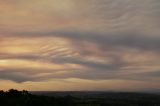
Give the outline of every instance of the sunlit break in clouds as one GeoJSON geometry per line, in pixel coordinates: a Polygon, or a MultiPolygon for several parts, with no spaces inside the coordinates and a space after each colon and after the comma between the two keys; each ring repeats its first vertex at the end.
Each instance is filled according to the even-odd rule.
{"type": "Polygon", "coordinates": [[[156,90],[160,88],[160,10],[160,0],[1,0],[0,3],[0,89],[6,90],[10,88],[33,90],[59,90],[63,91],[74,90],[103,90],[129,91],[156,90]]]}

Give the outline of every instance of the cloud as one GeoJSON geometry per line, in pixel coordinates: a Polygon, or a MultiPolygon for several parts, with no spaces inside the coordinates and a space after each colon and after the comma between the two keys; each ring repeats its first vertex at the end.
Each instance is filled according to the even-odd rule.
{"type": "MultiPolygon", "coordinates": [[[[13,60],[15,59],[28,61],[32,64],[26,66],[31,68],[29,69],[22,68],[23,71],[21,75],[15,71],[17,70],[21,71],[18,68],[19,66],[14,67],[8,64],[11,69],[4,74],[3,73],[1,78],[8,79],[19,82],[34,81],[40,81],[48,79],[56,78],[60,79],[67,78],[77,78],[93,80],[102,80],[115,79],[136,80],[140,81],[145,80],[151,80],[153,76],[149,76],[141,73],[146,73],[147,71],[151,72],[159,68],[159,63],[158,58],[159,48],[159,39],[155,37],[145,36],[146,37],[128,35],[129,34],[123,35],[114,35],[97,33],[93,31],[91,32],[69,32],[65,31],[63,32],[58,32],[32,33],[22,34],[16,35],[20,41],[25,39],[25,43],[24,41],[17,44],[19,45],[23,44],[28,49],[28,44],[33,44],[29,46],[32,51],[30,52],[18,52],[14,53],[10,52],[6,53],[5,52],[1,53],[1,59],[6,60],[13,60]],[[57,46],[54,42],[55,37],[62,38],[56,40],[63,40],[60,42],[70,42],[68,43],[64,43],[61,48],[53,49],[50,47],[57,46]],[[44,65],[42,70],[39,66],[35,67],[34,65],[42,65],[44,63],[49,63],[53,68],[48,68],[48,66],[44,65]],[[59,70],[54,68],[54,64],[57,64],[63,67],[59,70]],[[79,65],[72,68],[67,66],[64,64],[68,64],[79,65]],[[28,74],[23,74],[26,72],[35,72],[32,77],[28,74]],[[35,43],[34,43],[38,38],[37,45],[32,50],[32,48],[35,43]],[[64,44],[68,49],[63,48],[64,44]],[[41,37],[46,40],[41,41],[41,37]],[[10,75],[14,76],[16,77],[10,77],[10,75]],[[39,46],[40,43],[43,46],[39,46]],[[50,41],[48,41],[49,36],[50,41]],[[43,42],[47,40],[48,42],[43,42]],[[54,45],[47,46],[51,44],[54,45]],[[39,64],[40,61],[42,64],[39,64]],[[151,46],[150,48],[149,43],[151,46]]],[[[9,47],[14,46],[17,42],[14,45],[14,42],[7,42],[9,47]]],[[[23,47],[19,46],[17,47],[21,48],[23,47]]],[[[22,65],[26,65],[21,63],[22,65]]]]}
{"type": "Polygon", "coordinates": [[[48,32],[28,32],[16,33],[16,35],[24,36],[30,36],[32,37],[36,36],[38,37],[42,36],[47,36],[60,37],[65,38],[70,40],[74,43],[78,44],[82,44],[81,47],[85,41],[86,42],[91,42],[95,43],[103,48],[103,49],[106,48],[110,47],[111,48],[129,48],[147,50],[159,51],[160,39],[160,37],[157,35],[146,35],[139,33],[133,32],[121,33],[117,34],[104,32],[104,33],[92,31],[50,31],[48,32]]]}
{"type": "Polygon", "coordinates": [[[4,1],[0,1],[0,46],[0,79],[10,80],[18,82],[26,82],[28,81],[33,82],[40,81],[38,82],[54,79],[77,79],[94,81],[113,80],[121,80],[130,81],[143,82],[147,83],[149,81],[157,83],[153,86],[158,86],[159,76],[159,62],[160,54],[159,56],[160,48],[160,26],[159,22],[160,16],[160,0],[122,0],[86,0],[58,0],[30,0],[26,1],[16,0],[14,2],[11,0],[6,0],[4,1]]]}
{"type": "Polygon", "coordinates": [[[1,79],[10,80],[14,81],[19,83],[27,81],[32,81],[33,79],[31,76],[27,75],[23,74],[25,73],[19,72],[15,72],[18,70],[15,71],[12,69],[8,70],[6,70],[2,71],[1,69],[0,73],[0,77],[1,79]]]}

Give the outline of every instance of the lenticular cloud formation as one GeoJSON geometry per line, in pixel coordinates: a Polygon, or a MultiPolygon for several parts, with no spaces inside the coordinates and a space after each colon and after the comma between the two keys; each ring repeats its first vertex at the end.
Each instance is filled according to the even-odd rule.
{"type": "Polygon", "coordinates": [[[17,0],[6,0],[0,2],[0,78],[1,86],[5,89],[13,86],[20,89],[41,90],[113,90],[151,90],[158,89],[160,86],[159,82],[160,64],[159,57],[160,59],[160,23],[159,25],[160,17],[160,0],[64,0],[29,0],[25,1],[17,0]]]}

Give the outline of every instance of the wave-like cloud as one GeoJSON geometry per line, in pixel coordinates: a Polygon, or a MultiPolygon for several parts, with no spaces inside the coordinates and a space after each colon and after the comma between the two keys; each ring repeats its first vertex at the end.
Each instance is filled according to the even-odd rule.
{"type": "Polygon", "coordinates": [[[144,82],[149,81],[154,82],[155,86],[160,86],[158,83],[159,79],[159,63],[160,54],[159,56],[160,48],[160,26],[159,22],[160,16],[160,1],[158,0],[107,0],[64,0],[66,1],[60,0],[29,0],[25,1],[17,0],[6,0],[4,1],[0,1],[0,73],[0,79],[10,80],[18,82],[25,82],[29,81],[33,82],[50,80],[54,78],[59,79],[73,78],[98,81],[101,80],[120,80],[144,82]]]}

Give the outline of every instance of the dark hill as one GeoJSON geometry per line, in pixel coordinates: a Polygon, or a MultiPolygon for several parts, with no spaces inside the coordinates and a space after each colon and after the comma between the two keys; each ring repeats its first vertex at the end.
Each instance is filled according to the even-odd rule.
{"type": "Polygon", "coordinates": [[[43,92],[32,92],[32,94],[25,90],[21,91],[20,91],[13,89],[8,90],[10,91],[3,92],[5,91],[0,91],[0,106],[160,106],[160,96],[159,94],[155,94],[137,93],[122,93],[108,92],[46,92],[50,96],[47,96],[41,95],[45,93],[43,92]]]}

